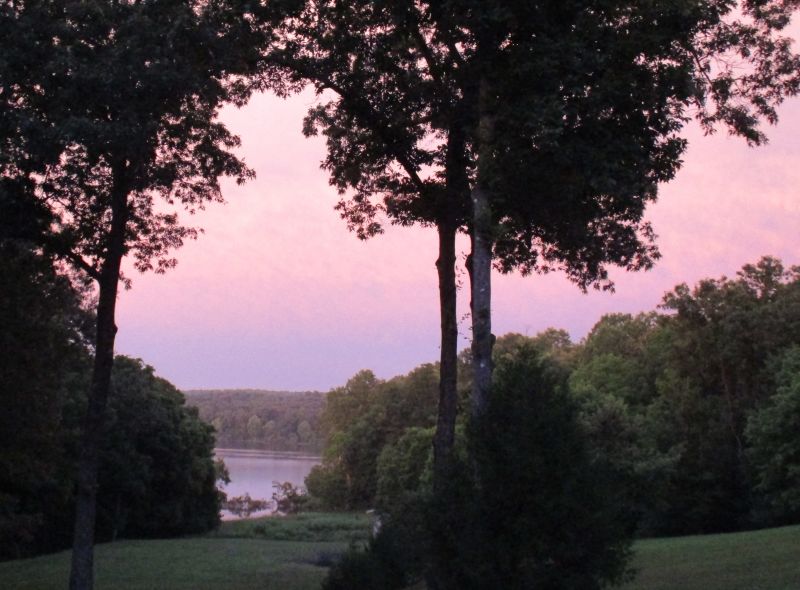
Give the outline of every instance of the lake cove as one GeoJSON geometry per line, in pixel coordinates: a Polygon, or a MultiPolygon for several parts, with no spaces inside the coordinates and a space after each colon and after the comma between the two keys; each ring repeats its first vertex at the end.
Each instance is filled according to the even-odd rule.
{"type": "MultiPolygon", "coordinates": [[[[267,451],[261,450],[216,448],[215,456],[222,459],[227,467],[231,482],[221,488],[230,497],[241,496],[248,493],[254,499],[270,499],[274,490],[273,482],[289,482],[296,486],[304,486],[304,480],[314,465],[320,464],[320,457],[299,453],[267,451]]],[[[224,521],[235,517],[229,513],[222,511],[224,521]]],[[[255,514],[262,516],[265,512],[255,514]]]]}

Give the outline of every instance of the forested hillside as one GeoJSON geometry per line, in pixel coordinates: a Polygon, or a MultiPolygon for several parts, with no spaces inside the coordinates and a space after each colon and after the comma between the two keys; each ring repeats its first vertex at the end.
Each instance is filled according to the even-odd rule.
{"type": "MultiPolygon", "coordinates": [[[[732,278],[706,279],[691,287],[682,283],[666,294],[658,310],[637,315],[611,314],[602,317],[582,342],[572,343],[566,331],[550,329],[532,338],[510,333],[497,339],[493,354],[500,376],[511,367],[525,375],[544,375],[553,382],[525,377],[523,387],[532,400],[553,396],[532,414],[526,436],[507,443],[505,464],[521,465],[523,458],[510,459],[523,444],[540,444],[536,451],[542,462],[557,453],[564,435],[538,442],[544,426],[534,420],[560,403],[578,413],[581,436],[587,439],[594,463],[626,489],[617,497],[642,536],[723,532],[800,522],[800,442],[797,418],[800,414],[800,267],[787,268],[778,259],[767,257],[745,266],[732,278]]],[[[435,414],[437,365],[425,365],[402,377],[383,382],[364,370],[330,394],[323,418],[328,438],[321,463],[306,480],[309,491],[331,509],[390,508],[399,499],[429,494],[431,445],[435,414]]],[[[457,443],[464,444],[468,413],[463,411],[470,378],[468,349],[459,357],[462,395],[457,443]]],[[[501,421],[496,445],[524,406],[524,396],[501,421]]],[[[555,460],[546,479],[557,481],[567,464],[555,460]]],[[[497,480],[508,488],[512,473],[497,480]]],[[[524,493],[508,505],[522,505],[524,493]]]]}
{"type": "Polygon", "coordinates": [[[320,419],[325,402],[325,394],[321,392],[294,392],[248,389],[184,391],[188,404],[197,407],[201,418],[215,427],[217,434],[217,445],[221,447],[262,449],[266,450],[320,453],[323,443],[320,428],[320,419]]]}
{"type": "MultiPolygon", "coordinates": [[[[94,315],[87,310],[87,294],[70,275],[59,274],[59,267],[36,251],[0,242],[0,351],[0,480],[0,560],[23,557],[69,547],[76,501],[77,457],[80,431],[87,409],[87,394],[91,373],[90,335],[94,327],[94,315]]],[[[99,541],[125,537],[163,537],[207,531],[218,524],[221,498],[216,488],[217,473],[213,457],[214,438],[211,428],[198,419],[197,411],[185,405],[184,395],[141,360],[117,355],[113,367],[110,398],[99,453],[96,532],[99,541]]]]}

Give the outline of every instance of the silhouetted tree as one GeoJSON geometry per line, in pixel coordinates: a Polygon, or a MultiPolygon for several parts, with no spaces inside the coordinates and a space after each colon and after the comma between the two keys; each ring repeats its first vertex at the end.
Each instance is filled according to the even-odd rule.
{"type": "Polygon", "coordinates": [[[479,415],[487,402],[491,376],[491,264],[503,271],[542,272],[561,269],[581,287],[612,288],[606,266],[616,264],[630,270],[650,268],[658,254],[650,226],[642,220],[646,204],[656,199],[658,184],[674,177],[686,144],[679,134],[693,112],[708,132],[720,124],[756,145],[765,139],[758,123],[777,120],[775,106],[798,90],[800,61],[781,34],[797,4],[792,1],[731,3],[719,0],[641,3],[617,1],[557,3],[454,1],[308,2],[301,17],[290,21],[269,59],[297,82],[310,81],[325,99],[308,114],[305,132],[326,134],[329,152],[324,164],[340,192],[352,191],[337,207],[361,238],[380,232],[379,215],[386,214],[393,223],[436,225],[440,236],[439,266],[442,351],[439,425],[434,444],[438,458],[452,446],[455,417],[454,237],[458,230],[470,230],[474,375],[472,408],[479,415]]]}
{"type": "Polygon", "coordinates": [[[10,147],[10,161],[3,162],[4,185],[20,188],[29,200],[45,207],[50,218],[47,246],[97,282],[98,290],[94,365],[80,457],[73,561],[70,588],[84,590],[93,587],[93,555],[98,457],[103,419],[109,393],[115,334],[115,310],[122,258],[132,255],[136,269],[162,272],[176,263],[168,252],[196,234],[196,230],[182,225],[177,214],[155,204],[157,199],[195,211],[209,201],[221,201],[218,177],[231,176],[242,182],[252,174],[230,150],[239,143],[215,117],[223,102],[244,100],[244,86],[231,76],[247,71],[246,55],[232,49],[241,47],[242,18],[235,10],[237,2],[76,2],[68,0],[37,0],[23,3],[5,3],[0,13],[2,97],[10,112],[3,115],[4,147],[10,147]]]}

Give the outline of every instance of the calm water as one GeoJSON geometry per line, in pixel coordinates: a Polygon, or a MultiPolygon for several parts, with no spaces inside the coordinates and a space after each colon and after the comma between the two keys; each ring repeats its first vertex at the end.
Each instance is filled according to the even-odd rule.
{"type": "MultiPolygon", "coordinates": [[[[215,450],[216,456],[223,459],[230,473],[231,482],[223,488],[229,497],[240,496],[248,493],[253,499],[271,499],[274,481],[282,482],[288,481],[297,486],[304,486],[304,479],[314,465],[320,463],[320,458],[301,454],[239,449],[218,449],[215,450]]],[[[223,519],[231,518],[231,515],[223,511],[223,519]]]]}

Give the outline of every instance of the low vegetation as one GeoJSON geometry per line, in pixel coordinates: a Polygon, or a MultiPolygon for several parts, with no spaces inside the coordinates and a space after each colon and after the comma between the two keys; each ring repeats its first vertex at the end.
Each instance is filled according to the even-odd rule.
{"type": "Polygon", "coordinates": [[[255,539],[275,541],[314,542],[358,543],[368,541],[372,520],[366,513],[312,513],[308,512],[285,517],[277,516],[229,521],[223,522],[220,528],[208,536],[216,538],[234,538],[255,539]]]}
{"type": "MultiPolygon", "coordinates": [[[[157,588],[182,590],[318,590],[330,566],[351,543],[366,540],[369,534],[370,520],[366,514],[307,514],[284,517],[272,517],[224,522],[218,530],[205,536],[164,540],[129,540],[97,545],[97,590],[150,590],[157,588]]],[[[69,572],[69,551],[30,559],[0,563],[0,588],[12,588],[16,590],[48,590],[64,586],[69,572]]]]}
{"type": "MultiPolygon", "coordinates": [[[[180,590],[318,590],[331,564],[349,545],[344,538],[351,533],[363,539],[369,533],[367,515],[341,513],[258,519],[224,523],[218,532],[201,537],[164,540],[130,540],[98,545],[97,550],[97,590],[151,590],[156,587],[180,590]],[[258,534],[258,527],[273,520],[277,523],[271,533],[258,534]],[[275,540],[283,536],[304,540],[275,540]]],[[[646,540],[635,542],[633,565],[637,572],[636,580],[621,588],[628,590],[795,590],[800,580],[800,565],[796,558],[800,551],[800,525],[752,532],[646,540]]],[[[69,551],[56,554],[0,563],[0,587],[18,590],[48,590],[64,586],[69,566],[69,551]]]]}

